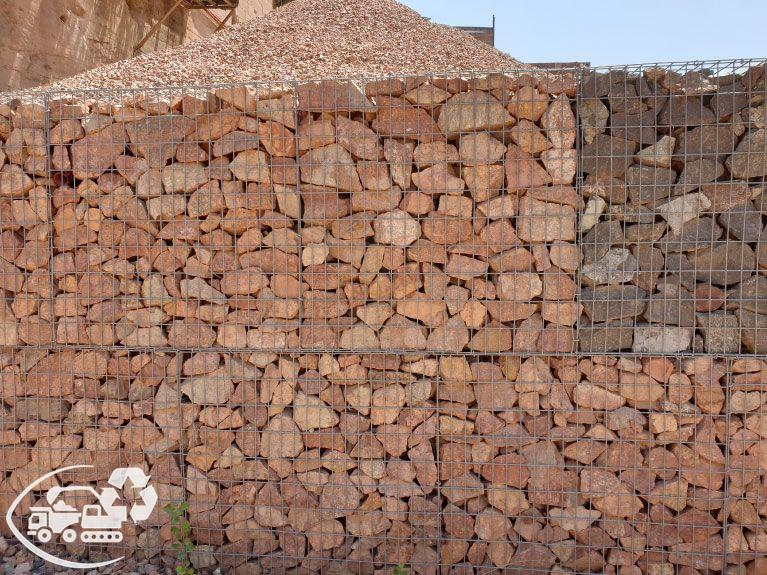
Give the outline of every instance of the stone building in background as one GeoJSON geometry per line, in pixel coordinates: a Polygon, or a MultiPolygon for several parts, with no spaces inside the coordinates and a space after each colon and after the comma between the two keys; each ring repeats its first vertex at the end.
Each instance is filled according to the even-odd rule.
{"type": "MultiPolygon", "coordinates": [[[[73,75],[97,66],[133,56],[135,47],[155,23],[172,7],[176,0],[0,0],[0,79],[0,91],[28,88],[73,75]]],[[[212,34],[218,24],[204,11],[179,9],[142,48],[141,52],[149,52],[182,44],[212,34]]],[[[239,22],[263,15],[272,9],[273,0],[240,0],[236,13],[239,22]]],[[[227,12],[212,11],[223,20],[227,12]]]]}

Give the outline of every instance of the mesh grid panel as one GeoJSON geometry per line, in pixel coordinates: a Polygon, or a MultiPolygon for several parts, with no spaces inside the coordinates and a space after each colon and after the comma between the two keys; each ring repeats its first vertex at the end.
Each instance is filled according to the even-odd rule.
{"type": "Polygon", "coordinates": [[[367,83],[368,97],[351,82],[326,81],[297,86],[219,88],[206,99],[170,92],[171,104],[156,101],[162,94],[130,93],[118,104],[82,116],[95,130],[67,148],[74,170],[56,172],[68,182],[54,192],[62,198],[54,204],[54,279],[61,290],[54,301],[57,344],[176,348],[363,350],[462,352],[536,351],[559,354],[573,351],[578,313],[574,275],[577,267],[576,212],[581,203],[574,188],[576,125],[571,101],[575,80],[554,85],[554,94],[539,89],[543,79],[497,75],[472,81],[418,78],[367,83]]]}
{"type": "MultiPolygon", "coordinates": [[[[0,290],[5,301],[0,338],[0,511],[32,480],[64,465],[93,465],[56,476],[60,485],[102,488],[114,467],[137,466],[151,477],[160,499],[149,520],[126,523],[120,542],[64,541],[59,536],[41,546],[54,554],[96,561],[123,556],[125,569],[147,559],[168,568],[187,561],[201,573],[361,573],[474,574],[485,573],[638,574],[757,573],[766,567],[764,357],[763,190],[766,171],[764,62],[735,61],[530,73],[513,72],[48,94],[44,103],[0,107],[0,290]],[[194,549],[178,558],[167,504],[182,504],[194,549]]],[[[25,526],[31,507],[46,506],[43,483],[15,511],[16,525],[25,526]]],[[[85,491],[71,496],[79,504],[91,504],[85,491]]]]}
{"type": "Polygon", "coordinates": [[[52,292],[49,264],[51,257],[49,178],[49,114],[44,105],[26,104],[17,106],[13,112],[9,106],[0,106],[0,232],[0,291],[3,295],[0,307],[0,346],[50,346],[52,342],[52,312],[50,304],[52,292]]]}
{"type": "Polygon", "coordinates": [[[715,62],[701,65],[681,64],[665,68],[643,66],[591,71],[583,77],[579,107],[581,121],[583,193],[586,206],[580,226],[584,264],[581,272],[583,314],[580,331],[580,350],[591,352],[629,350],[656,353],[690,351],[712,353],[764,353],[764,284],[763,209],[765,142],[763,115],[765,96],[764,66],[749,66],[749,62],[715,62]]]}

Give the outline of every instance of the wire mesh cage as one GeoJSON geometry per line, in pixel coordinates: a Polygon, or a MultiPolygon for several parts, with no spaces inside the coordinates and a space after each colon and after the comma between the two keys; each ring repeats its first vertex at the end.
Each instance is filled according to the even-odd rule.
{"type": "Polygon", "coordinates": [[[163,510],[164,505],[178,505],[186,499],[183,475],[181,407],[178,390],[180,353],[111,352],[100,350],[21,348],[1,353],[0,456],[0,502],[3,518],[0,533],[13,541],[23,536],[41,551],[69,561],[108,562],[121,557],[151,559],[164,551],[171,552],[169,517],[163,510]],[[132,472],[121,478],[114,472],[131,468],[132,472]],[[147,490],[149,479],[158,504],[147,490]],[[11,523],[19,530],[11,533],[11,523]]]}
{"type": "MultiPolygon", "coordinates": [[[[161,557],[170,565],[175,560],[170,516],[161,509],[184,502],[194,548],[189,559],[199,569],[373,573],[403,564],[413,573],[490,571],[591,573],[638,569],[642,572],[717,572],[761,565],[764,557],[764,470],[765,364],[763,360],[702,357],[490,355],[293,354],[216,352],[166,353],[23,350],[3,356],[4,399],[13,384],[19,389],[3,412],[3,504],[44,471],[70,465],[95,465],[60,476],[61,485],[101,488],[114,468],[129,465],[146,471],[159,495],[157,512],[123,532],[123,540],[110,544],[67,542],[66,553],[91,559],[161,557]]],[[[14,513],[19,522],[29,521],[30,508],[51,508],[45,483],[14,513]]],[[[62,554],[61,540],[43,545],[62,554]]],[[[142,502],[130,491],[131,506],[142,502]]]]}
{"type": "MultiPolygon", "coordinates": [[[[131,524],[120,542],[49,540],[44,548],[93,561],[124,556],[125,568],[147,559],[165,568],[187,562],[199,572],[264,573],[573,573],[757,573],[766,567],[764,448],[767,365],[763,360],[762,195],[765,171],[764,62],[740,61],[547,72],[529,70],[260,84],[50,93],[41,106],[0,107],[0,184],[3,309],[0,364],[0,511],[28,481],[66,464],[92,464],[96,467],[59,476],[60,484],[104,489],[109,467],[133,465],[150,477],[160,497],[151,518],[131,524]],[[176,524],[189,526],[180,557],[176,524]]],[[[41,488],[15,510],[16,524],[27,525],[30,506],[45,507],[41,488]]]]}
{"type": "Polygon", "coordinates": [[[581,271],[583,314],[580,331],[580,349],[590,352],[628,350],[657,353],[689,351],[712,353],[765,353],[765,325],[764,242],[763,199],[765,177],[764,106],[767,90],[764,61],[718,61],[594,69],[583,77],[579,107],[581,123],[583,195],[587,202],[580,228],[584,264],[581,271]]]}
{"type": "Polygon", "coordinates": [[[0,105],[0,198],[0,292],[3,296],[0,305],[0,346],[49,346],[52,342],[52,310],[50,306],[52,290],[49,267],[50,257],[50,201],[48,193],[49,164],[48,141],[48,113],[45,106],[31,103],[16,106],[0,105]]]}
{"type": "Polygon", "coordinates": [[[72,157],[72,169],[56,171],[65,182],[55,193],[70,195],[54,207],[54,280],[59,288],[55,303],[57,344],[176,348],[363,350],[462,352],[540,351],[546,353],[572,352],[575,346],[577,249],[574,245],[579,200],[574,187],[576,126],[571,97],[576,91],[575,77],[564,73],[559,76],[420,77],[367,82],[327,81],[296,85],[222,87],[198,99],[176,90],[110,95],[119,102],[80,114],[95,130],[65,148],[72,157]]]}
{"type": "Polygon", "coordinates": [[[70,146],[73,169],[60,172],[66,182],[60,189],[72,199],[60,202],[53,217],[59,224],[54,233],[54,279],[60,287],[56,303],[56,340],[57,344],[192,349],[213,347],[248,348],[244,325],[259,328],[250,337],[253,347],[283,348],[290,333],[296,340],[297,276],[297,211],[279,212],[278,204],[295,200],[296,160],[283,152],[294,146],[286,126],[296,129],[292,96],[279,87],[271,87],[256,114],[256,99],[243,87],[223,89],[197,97],[185,91],[157,91],[100,95],[80,119],[94,123],[94,130],[70,146]],[[261,147],[265,144],[274,156],[269,160],[261,147]]]}

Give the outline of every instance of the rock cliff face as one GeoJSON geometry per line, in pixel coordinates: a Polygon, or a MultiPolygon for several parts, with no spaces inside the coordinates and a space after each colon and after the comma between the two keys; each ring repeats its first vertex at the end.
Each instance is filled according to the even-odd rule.
{"type": "MultiPolygon", "coordinates": [[[[167,10],[174,0],[0,0],[0,78],[0,91],[28,88],[82,72],[96,66],[131,57],[135,46],[149,29],[167,10]]],[[[179,10],[143,49],[143,53],[174,46],[209,35],[216,28],[214,23],[204,12],[179,10]]],[[[241,0],[237,13],[239,22],[265,14],[271,9],[271,0],[241,0]]]]}

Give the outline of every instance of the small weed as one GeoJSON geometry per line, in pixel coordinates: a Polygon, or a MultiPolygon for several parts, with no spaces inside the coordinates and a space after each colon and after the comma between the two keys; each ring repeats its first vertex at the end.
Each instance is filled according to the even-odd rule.
{"type": "Polygon", "coordinates": [[[172,546],[176,553],[180,565],[176,566],[176,571],[177,575],[195,575],[195,571],[191,563],[190,555],[197,547],[190,537],[191,525],[186,519],[186,514],[189,506],[187,502],[181,502],[177,504],[168,503],[163,509],[171,517],[171,531],[174,539],[172,546]]]}
{"type": "Polygon", "coordinates": [[[395,567],[393,571],[393,575],[410,575],[406,568],[404,564],[400,564],[396,566],[395,567]]]}

